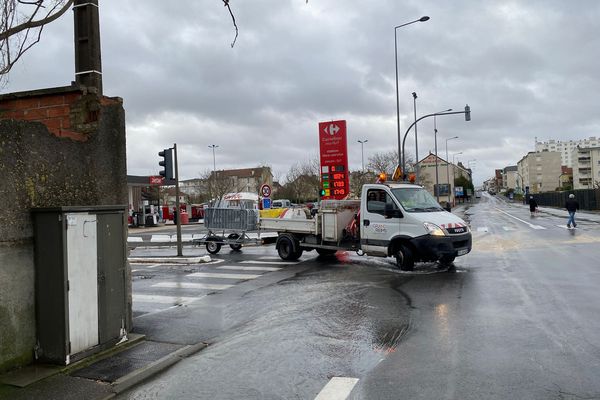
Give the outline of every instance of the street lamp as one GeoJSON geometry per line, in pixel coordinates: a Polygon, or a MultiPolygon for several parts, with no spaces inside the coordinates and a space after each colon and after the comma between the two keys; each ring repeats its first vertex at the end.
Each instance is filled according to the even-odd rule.
{"type": "Polygon", "coordinates": [[[416,92],[412,92],[413,99],[414,117],[415,142],[415,165],[416,179],[415,181],[418,185],[419,181],[419,160],[418,151],[417,130],[417,124],[416,103],[417,96],[416,92]]]}
{"type": "Polygon", "coordinates": [[[448,141],[460,138],[457,136],[455,136],[450,138],[446,139],[446,160],[447,172],[448,192],[448,203],[450,203],[451,199],[451,193],[452,185],[450,184],[449,175],[449,165],[448,146],[448,141]]]}
{"type": "Polygon", "coordinates": [[[451,109],[446,109],[448,110],[438,111],[434,116],[434,135],[435,151],[436,163],[435,167],[436,175],[436,199],[439,204],[439,187],[438,166],[438,162],[437,141],[437,134],[436,117],[438,113],[449,112],[453,110],[451,109]]]}
{"type": "Polygon", "coordinates": [[[397,123],[398,149],[398,154],[399,160],[398,165],[401,165],[402,161],[400,158],[401,156],[401,136],[400,127],[399,104],[399,100],[398,77],[398,60],[397,37],[397,29],[417,22],[423,22],[427,21],[431,18],[427,16],[424,16],[419,19],[402,24],[394,27],[395,43],[395,77],[396,89],[397,123]]]}
{"type": "Polygon", "coordinates": [[[217,184],[216,171],[216,165],[215,148],[218,148],[219,146],[214,144],[207,146],[210,148],[212,148],[213,156],[213,167],[214,183],[215,197],[216,195],[216,188],[217,184]]]}
{"type": "Polygon", "coordinates": [[[366,139],[362,141],[360,140],[356,141],[361,144],[361,157],[362,171],[364,174],[364,143],[366,143],[369,141],[366,139]]]}

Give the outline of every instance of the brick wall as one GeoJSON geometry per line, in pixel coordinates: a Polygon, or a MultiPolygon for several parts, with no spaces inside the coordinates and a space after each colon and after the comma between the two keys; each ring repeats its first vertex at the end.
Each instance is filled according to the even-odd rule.
{"type": "Polygon", "coordinates": [[[36,342],[35,325],[35,306],[33,236],[31,209],[37,207],[118,205],[127,205],[125,119],[121,98],[100,97],[76,86],[67,87],[0,95],[0,175],[2,179],[0,194],[2,201],[0,209],[0,371],[24,365],[32,361],[36,342]]]}

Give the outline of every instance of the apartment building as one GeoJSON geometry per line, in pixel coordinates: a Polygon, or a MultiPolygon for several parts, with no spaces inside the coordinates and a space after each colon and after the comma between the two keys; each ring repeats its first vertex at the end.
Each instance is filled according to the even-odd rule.
{"type": "Polygon", "coordinates": [[[530,152],[517,163],[518,172],[525,183],[524,187],[529,187],[529,193],[535,193],[553,191],[560,186],[560,177],[562,173],[561,162],[561,153],[554,151],[544,151],[540,152],[530,152]]]}
{"type": "Polygon", "coordinates": [[[593,188],[600,184],[600,147],[593,147],[591,148],[576,148],[572,153],[572,158],[574,163],[573,170],[573,189],[584,189],[593,188]]]}
{"type": "Polygon", "coordinates": [[[600,139],[593,137],[589,137],[588,139],[563,141],[557,140],[550,140],[543,142],[538,142],[536,137],[535,152],[540,152],[544,151],[553,152],[555,151],[560,153],[562,165],[565,165],[573,168],[574,164],[573,152],[578,148],[591,148],[600,146],[600,139]]]}
{"type": "Polygon", "coordinates": [[[519,193],[522,187],[522,183],[519,177],[518,172],[518,166],[514,165],[515,166],[508,166],[503,169],[502,175],[502,179],[503,189],[506,191],[512,189],[519,193]]]}

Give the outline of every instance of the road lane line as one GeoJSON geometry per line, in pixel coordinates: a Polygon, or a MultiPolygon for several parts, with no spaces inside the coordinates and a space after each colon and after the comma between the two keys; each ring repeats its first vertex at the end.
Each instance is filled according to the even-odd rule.
{"type": "Polygon", "coordinates": [[[327,384],[319,393],[314,400],[343,400],[347,399],[359,379],[355,378],[341,377],[333,377],[327,384]]]}
{"type": "Polygon", "coordinates": [[[242,261],[239,263],[244,264],[258,264],[277,265],[294,265],[300,263],[298,262],[278,261],[262,261],[252,260],[248,260],[246,261],[242,261]]]}
{"type": "Polygon", "coordinates": [[[488,232],[488,227],[478,227],[477,230],[477,232],[488,232]]]}
{"type": "Polygon", "coordinates": [[[529,226],[530,228],[535,229],[546,229],[545,227],[537,225],[532,224],[513,215],[498,208],[495,209],[497,210],[512,218],[517,220],[529,226]]]}
{"type": "Polygon", "coordinates": [[[507,226],[503,226],[503,230],[508,231],[515,231],[516,229],[517,228],[507,226]]]}
{"type": "Polygon", "coordinates": [[[281,268],[273,267],[246,266],[234,265],[223,265],[225,266],[220,266],[216,268],[219,269],[230,270],[251,271],[257,271],[272,272],[276,271],[281,270],[281,268]]]}
{"type": "Polygon", "coordinates": [[[230,279],[243,280],[254,279],[259,277],[262,275],[246,274],[234,274],[218,273],[200,272],[189,274],[188,273],[187,277],[198,278],[207,278],[230,279]]]}
{"type": "Polygon", "coordinates": [[[159,283],[152,285],[152,287],[165,288],[170,288],[193,289],[197,289],[220,290],[225,290],[234,286],[235,285],[219,284],[198,283],[184,282],[159,282],[159,283]]]}

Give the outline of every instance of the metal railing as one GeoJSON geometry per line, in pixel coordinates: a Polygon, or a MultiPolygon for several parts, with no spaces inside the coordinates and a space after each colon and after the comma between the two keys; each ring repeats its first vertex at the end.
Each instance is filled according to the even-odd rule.
{"type": "Polygon", "coordinates": [[[207,229],[212,230],[219,230],[248,231],[253,231],[258,229],[258,210],[250,209],[222,208],[205,208],[204,224],[207,229]]]}

